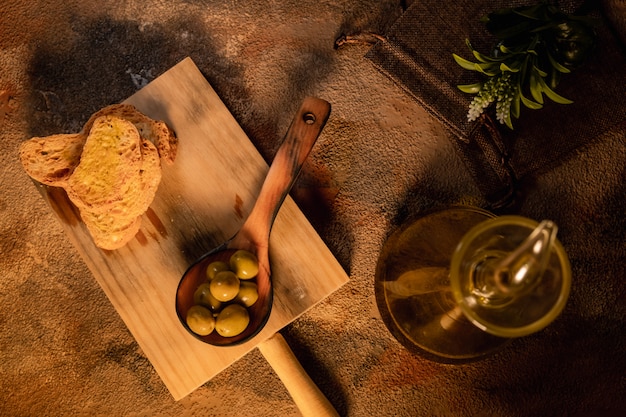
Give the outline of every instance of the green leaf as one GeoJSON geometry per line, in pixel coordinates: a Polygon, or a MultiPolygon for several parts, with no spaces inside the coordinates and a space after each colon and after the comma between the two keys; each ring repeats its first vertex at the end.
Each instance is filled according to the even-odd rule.
{"type": "Polygon", "coordinates": [[[536,34],[535,34],[532,39],[530,43],[527,46],[527,52],[532,53],[535,55],[537,55],[537,51],[536,53],[535,48],[540,42],[540,36],[536,34]]]}
{"type": "Polygon", "coordinates": [[[520,72],[517,77],[520,81],[520,91],[521,89],[521,84],[525,82],[528,76],[529,68],[529,64],[532,60],[530,56],[526,55],[523,59],[521,63],[520,72]]]}
{"type": "Polygon", "coordinates": [[[560,63],[548,52],[546,52],[547,55],[552,66],[558,71],[562,73],[569,73],[572,71],[560,63]]]}
{"type": "Polygon", "coordinates": [[[511,105],[511,115],[517,119],[520,115],[520,100],[521,94],[518,88],[517,91],[514,97],[513,98],[511,105]]]}
{"type": "Polygon", "coordinates": [[[510,46],[505,46],[505,45],[501,43],[498,48],[499,48],[500,52],[507,55],[517,55],[524,52],[524,48],[519,45],[514,45],[514,47],[510,46]]]}
{"type": "Polygon", "coordinates": [[[482,63],[485,63],[494,62],[494,59],[491,58],[475,50],[472,50],[473,55],[476,59],[478,61],[482,63]]]}
{"type": "Polygon", "coordinates": [[[539,81],[539,82],[543,91],[547,97],[551,99],[553,101],[560,104],[571,104],[574,102],[573,101],[562,96],[553,91],[545,82],[542,78],[539,81]]]}
{"type": "Polygon", "coordinates": [[[475,63],[474,66],[474,70],[481,72],[486,75],[491,77],[496,75],[500,73],[499,66],[497,63],[475,63]]]}
{"type": "Polygon", "coordinates": [[[551,89],[555,89],[558,85],[560,81],[562,73],[561,73],[553,67],[551,67],[550,76],[547,83],[548,85],[551,89]]]}
{"type": "Polygon", "coordinates": [[[507,127],[508,127],[512,130],[514,130],[513,127],[510,113],[506,115],[505,114],[504,121],[505,123],[507,127]]]}
{"type": "Polygon", "coordinates": [[[504,61],[510,58],[506,55],[496,57],[483,54],[475,50],[472,51],[472,52],[475,58],[479,61],[483,63],[495,63],[504,61]]]}
{"type": "Polygon", "coordinates": [[[504,60],[508,58],[506,56],[498,57],[493,56],[484,54],[480,52],[473,48],[473,47],[468,39],[466,39],[466,44],[472,53],[476,60],[483,63],[494,62],[499,62],[504,60]]]}
{"type": "Polygon", "coordinates": [[[544,71],[539,68],[534,64],[533,63],[532,69],[541,77],[546,77],[548,75],[547,72],[544,71]]]}
{"type": "Polygon", "coordinates": [[[505,63],[503,62],[501,63],[500,64],[500,71],[505,72],[505,71],[514,72],[518,72],[520,69],[519,64],[518,62],[514,62],[518,65],[516,66],[509,66],[505,63]]]}
{"type": "Polygon", "coordinates": [[[453,57],[457,64],[461,66],[463,68],[467,70],[476,71],[476,68],[474,67],[475,63],[463,58],[458,55],[453,53],[453,57]]]}
{"type": "Polygon", "coordinates": [[[530,31],[530,33],[537,33],[545,31],[549,29],[552,29],[558,25],[558,23],[554,22],[549,22],[541,26],[535,28],[530,31]]]}
{"type": "Polygon", "coordinates": [[[527,98],[520,92],[520,97],[521,101],[527,108],[535,110],[541,109],[543,106],[542,104],[538,103],[527,98]]]}
{"type": "Polygon", "coordinates": [[[479,92],[483,85],[483,83],[474,83],[476,84],[457,85],[457,88],[463,92],[466,93],[470,94],[474,94],[479,92]]]}
{"type": "Polygon", "coordinates": [[[541,79],[542,78],[536,76],[534,71],[530,73],[529,81],[529,85],[531,94],[534,99],[537,103],[543,104],[542,89],[540,84],[537,78],[541,79]]]}

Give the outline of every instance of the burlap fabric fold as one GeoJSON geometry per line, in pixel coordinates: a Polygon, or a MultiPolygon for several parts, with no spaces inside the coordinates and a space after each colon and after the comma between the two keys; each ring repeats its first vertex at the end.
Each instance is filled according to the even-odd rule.
{"type": "Polygon", "coordinates": [[[519,119],[513,119],[514,131],[500,124],[487,114],[474,122],[467,121],[468,108],[473,96],[460,91],[456,86],[481,81],[480,74],[464,70],[452,59],[452,52],[473,60],[465,42],[469,39],[475,49],[487,54],[496,41],[480,21],[481,17],[498,8],[534,4],[532,1],[460,0],[455,2],[441,2],[437,0],[415,0],[385,36],[370,49],[366,56],[375,66],[402,87],[446,126],[459,152],[491,207],[496,208],[512,204],[516,196],[518,186],[524,178],[556,167],[575,151],[615,129],[622,130],[626,127],[626,62],[623,48],[600,10],[593,10],[596,2],[566,1],[559,3],[563,11],[571,13],[591,5],[591,14],[599,19],[597,46],[589,60],[581,67],[563,77],[557,92],[575,102],[567,105],[557,104],[547,99],[543,109],[533,110],[523,107],[519,119]]]}

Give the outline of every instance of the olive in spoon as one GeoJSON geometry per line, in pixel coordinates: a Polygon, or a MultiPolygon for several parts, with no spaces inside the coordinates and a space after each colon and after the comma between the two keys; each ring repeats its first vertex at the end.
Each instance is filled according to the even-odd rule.
{"type": "Polygon", "coordinates": [[[189,267],[180,280],[176,295],[176,310],[181,323],[197,338],[211,345],[226,346],[242,343],[254,336],[263,328],[269,317],[273,300],[269,254],[269,239],[272,226],[279,209],[297,177],[305,161],[328,119],[330,112],[330,103],[317,98],[308,97],[303,102],[292,122],[267,174],[257,199],[248,217],[240,229],[231,239],[204,255],[189,267]],[[228,264],[230,257],[238,250],[245,250],[254,254],[258,260],[259,271],[255,279],[258,291],[258,299],[252,306],[248,307],[249,323],[243,332],[231,337],[225,337],[214,331],[204,336],[194,333],[189,327],[186,319],[188,311],[194,304],[194,293],[201,284],[207,282],[206,271],[208,265],[215,261],[222,261],[228,264]]]}

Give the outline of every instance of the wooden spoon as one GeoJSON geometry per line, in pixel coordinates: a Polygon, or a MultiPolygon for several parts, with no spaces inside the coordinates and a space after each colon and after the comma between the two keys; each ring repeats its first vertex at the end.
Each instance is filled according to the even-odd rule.
{"type": "Polygon", "coordinates": [[[254,206],[242,227],[231,239],[204,255],[188,268],[178,286],[176,297],[176,310],[181,323],[196,337],[204,342],[218,346],[229,346],[245,342],[254,336],[263,328],[269,317],[272,306],[273,297],[269,256],[269,237],[272,226],[279,209],[298,175],[302,166],[328,119],[330,112],[330,104],[323,100],[310,97],[304,100],[289,128],[283,143],[275,156],[254,206]],[[239,249],[244,249],[255,254],[259,262],[259,272],[255,279],[258,288],[259,298],[249,309],[250,321],[246,329],[241,333],[232,337],[223,337],[215,331],[205,336],[198,335],[191,331],[186,323],[187,312],[194,304],[193,295],[198,286],[207,281],[205,273],[207,267],[211,262],[219,260],[227,262],[232,254],[239,249]]]}

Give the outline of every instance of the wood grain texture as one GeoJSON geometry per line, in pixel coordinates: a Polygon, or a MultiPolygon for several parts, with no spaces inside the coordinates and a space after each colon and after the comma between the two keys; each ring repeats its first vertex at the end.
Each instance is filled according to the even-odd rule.
{"type": "Polygon", "coordinates": [[[281,334],[277,333],[272,337],[261,343],[258,347],[260,351],[282,381],[301,413],[303,417],[338,417],[339,415],[335,408],[314,383],[301,365],[281,334]]]}
{"type": "Polygon", "coordinates": [[[152,205],[142,217],[142,226],[136,237],[123,248],[113,251],[101,250],[94,245],[76,209],[72,206],[63,190],[38,184],[38,189],[55,212],[70,239],[175,399],[184,397],[302,314],[348,281],[346,273],[291,198],[287,197],[276,218],[270,240],[270,254],[274,292],[274,307],[266,327],[255,338],[241,345],[226,348],[207,345],[188,334],[178,320],[175,310],[175,292],[182,274],[196,258],[229,238],[240,228],[252,207],[268,169],[267,164],[190,58],[186,58],[126,101],[154,119],[164,120],[176,133],[179,139],[178,155],[173,165],[163,165],[163,178],[152,205]]]}

